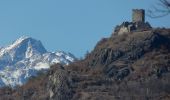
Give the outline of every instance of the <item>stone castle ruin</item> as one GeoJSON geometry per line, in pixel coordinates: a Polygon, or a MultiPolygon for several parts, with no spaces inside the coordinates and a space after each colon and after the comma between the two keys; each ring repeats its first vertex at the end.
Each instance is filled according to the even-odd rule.
{"type": "Polygon", "coordinates": [[[127,22],[127,21],[122,23],[121,25],[116,26],[114,33],[116,33],[113,35],[117,35],[126,34],[130,32],[137,31],[144,31],[152,28],[148,22],[145,22],[145,10],[141,9],[133,9],[132,12],[132,22],[127,22]]]}
{"type": "Polygon", "coordinates": [[[145,21],[145,10],[141,9],[133,9],[132,12],[132,21],[133,23],[137,22],[141,22],[144,23],[145,21]]]}

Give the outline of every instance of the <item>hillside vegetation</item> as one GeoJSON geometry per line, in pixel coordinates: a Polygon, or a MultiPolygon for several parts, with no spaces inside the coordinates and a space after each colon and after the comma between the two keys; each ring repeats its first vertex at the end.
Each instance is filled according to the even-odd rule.
{"type": "Polygon", "coordinates": [[[104,38],[100,41],[97,44],[92,52],[86,55],[86,58],[80,61],[75,62],[67,66],[63,66],[59,64],[53,65],[48,73],[46,74],[39,75],[39,77],[34,78],[24,85],[15,89],[12,89],[7,87],[0,90],[0,100],[169,100],[170,98],[170,29],[163,29],[153,29],[142,31],[130,32],[127,34],[117,35],[113,35],[108,38],[104,38]]]}

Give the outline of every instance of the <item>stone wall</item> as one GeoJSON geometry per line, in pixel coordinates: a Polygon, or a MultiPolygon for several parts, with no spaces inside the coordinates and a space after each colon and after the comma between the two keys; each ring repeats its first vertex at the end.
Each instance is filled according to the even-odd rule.
{"type": "Polygon", "coordinates": [[[137,22],[143,22],[144,24],[145,20],[145,10],[141,9],[133,9],[132,12],[132,20],[134,23],[137,22]]]}

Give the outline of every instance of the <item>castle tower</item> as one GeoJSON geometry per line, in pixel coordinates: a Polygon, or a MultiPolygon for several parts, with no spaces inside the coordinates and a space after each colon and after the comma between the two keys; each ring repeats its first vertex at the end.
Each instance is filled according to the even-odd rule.
{"type": "Polygon", "coordinates": [[[143,9],[133,9],[132,12],[132,22],[136,23],[134,22],[140,22],[144,23],[145,21],[145,10],[143,9]]]}

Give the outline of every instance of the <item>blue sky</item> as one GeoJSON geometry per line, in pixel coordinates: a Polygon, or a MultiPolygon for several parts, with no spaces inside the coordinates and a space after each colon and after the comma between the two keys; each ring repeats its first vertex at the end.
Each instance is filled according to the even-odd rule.
{"type": "MultiPolygon", "coordinates": [[[[157,0],[0,0],[0,46],[4,46],[9,44],[13,41],[21,36],[29,36],[42,41],[45,47],[49,51],[63,50],[72,53],[78,57],[83,57],[86,51],[91,51],[99,40],[104,37],[109,37],[111,34],[115,26],[122,23],[124,21],[131,21],[131,10],[134,8],[143,8],[147,10],[153,5],[157,3],[157,0]]],[[[152,26],[157,27],[170,27],[170,23],[169,16],[157,19],[152,19],[146,16],[146,20],[150,22],[152,26]]]]}

